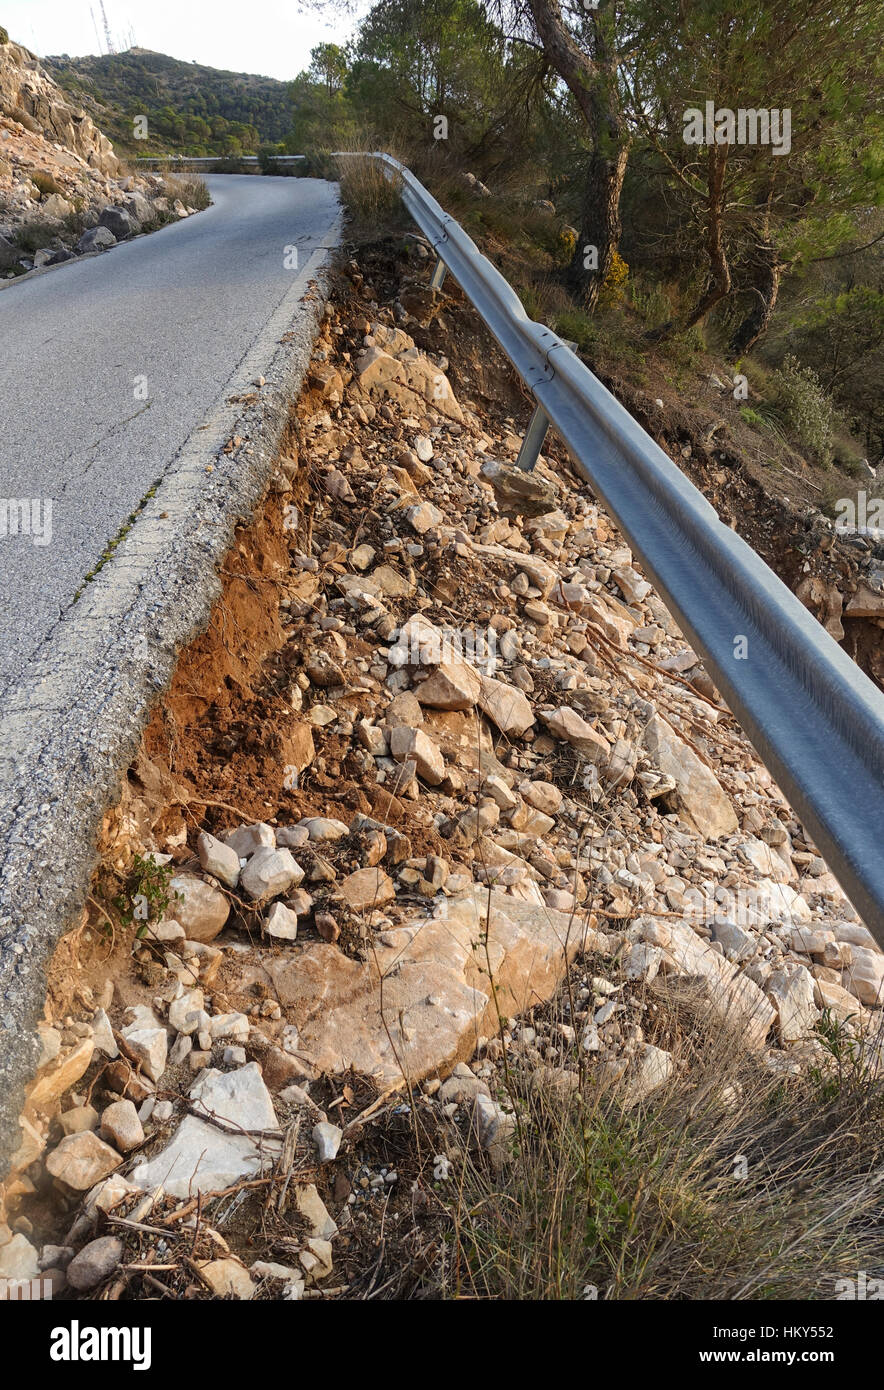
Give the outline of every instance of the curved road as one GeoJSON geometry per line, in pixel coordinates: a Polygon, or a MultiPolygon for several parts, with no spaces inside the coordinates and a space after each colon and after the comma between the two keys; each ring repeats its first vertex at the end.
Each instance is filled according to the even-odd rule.
{"type": "Polygon", "coordinates": [[[214,205],[195,216],[91,258],[28,279],[0,293],[0,690],[15,681],[121,527],[208,413],[316,248],[332,243],[339,210],[336,185],[312,179],[222,176],[208,178],[214,205]]]}

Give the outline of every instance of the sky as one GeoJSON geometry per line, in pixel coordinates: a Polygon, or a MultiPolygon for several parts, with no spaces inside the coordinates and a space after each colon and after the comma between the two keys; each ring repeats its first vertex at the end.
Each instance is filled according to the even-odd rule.
{"type": "MultiPolygon", "coordinates": [[[[352,32],[354,22],[335,18],[330,24],[308,10],[300,14],[297,0],[172,0],[103,0],[117,48],[129,47],[131,29],[138,46],[221,69],[258,74],[288,80],[308,66],[311,47],[323,41],[344,42],[352,32]]],[[[99,0],[1,0],[0,19],[12,38],[41,56],[65,53],[74,56],[106,52],[99,0]],[[94,12],[100,38],[100,46],[90,9],[94,12]]]]}

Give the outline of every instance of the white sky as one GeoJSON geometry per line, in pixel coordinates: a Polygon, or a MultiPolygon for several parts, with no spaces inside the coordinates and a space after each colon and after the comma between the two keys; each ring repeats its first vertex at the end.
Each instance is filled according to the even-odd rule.
{"type": "MultiPolygon", "coordinates": [[[[116,47],[127,48],[130,27],[138,45],[181,59],[224,69],[290,79],[308,66],[310,49],[322,41],[344,42],[351,34],[354,23],[338,18],[330,24],[313,13],[299,13],[296,0],[179,0],[103,0],[116,47]]],[[[1,0],[0,19],[12,38],[41,56],[65,53],[76,57],[106,51],[99,0],[1,0]],[[90,10],[94,12],[101,40],[100,50],[90,10]]]]}

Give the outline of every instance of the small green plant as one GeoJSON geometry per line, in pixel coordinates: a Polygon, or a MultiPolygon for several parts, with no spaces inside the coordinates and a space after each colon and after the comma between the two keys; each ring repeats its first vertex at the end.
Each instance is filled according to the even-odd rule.
{"type": "Polygon", "coordinates": [[[72,210],[62,220],[62,237],[67,241],[78,241],[87,228],[87,224],[82,205],[82,199],[77,199],[72,210]]]}
{"type": "MultiPolygon", "coordinates": [[[[553,214],[543,209],[531,208],[524,212],[519,220],[518,226],[528,247],[540,249],[557,264],[564,265],[568,263],[572,255],[576,237],[572,240],[568,233],[574,230],[570,228],[566,229],[553,214]]],[[[510,236],[517,224],[510,213],[508,227],[510,236]]]]}
{"type": "MultiPolygon", "coordinates": [[[[671,352],[677,363],[684,369],[696,369],[702,356],[706,349],[702,326],[698,324],[674,334],[671,341],[671,352]]],[[[689,386],[691,373],[687,373],[679,389],[685,389],[689,386]]]]}
{"type": "Polygon", "coordinates": [[[833,449],[833,461],[840,469],[851,477],[856,478],[864,475],[862,458],[849,441],[836,440],[833,449]]]}
{"type": "Polygon", "coordinates": [[[830,1101],[838,1097],[846,1087],[861,1087],[869,1078],[870,1072],[862,1041],[858,1039],[849,1027],[850,1019],[840,1019],[827,1008],[822,1011],[814,1030],[830,1062],[829,1066],[811,1068],[811,1077],[819,1086],[824,1100],[830,1101]]]}
{"type": "Polygon", "coordinates": [[[788,428],[786,424],[784,412],[781,407],[763,399],[759,399],[754,407],[741,407],[741,415],[747,419],[743,411],[747,411],[756,418],[747,422],[755,424],[771,433],[784,447],[789,448],[788,428]]]}
{"type": "Polygon", "coordinates": [[[127,927],[137,920],[140,924],[135,934],[138,939],[144,936],[149,922],[162,920],[173,898],[180,896],[171,890],[170,882],[174,872],[173,865],[158,865],[153,858],[136,855],[126,891],[116,896],[113,901],[120,914],[121,920],[127,927]]]}
{"type": "Polygon", "coordinates": [[[57,229],[57,223],[49,223],[38,217],[30,218],[21,225],[16,234],[17,245],[27,254],[31,254],[39,249],[45,248],[52,242],[57,229]]]}
{"type": "MultiPolygon", "coordinates": [[[[515,229],[511,209],[504,200],[493,197],[482,199],[466,209],[461,218],[466,227],[475,229],[479,233],[490,233],[498,242],[515,245],[514,233],[515,229]]],[[[551,245],[556,245],[557,234],[551,238],[551,245]]]]}
{"type": "Polygon", "coordinates": [[[747,406],[742,406],[739,412],[741,417],[746,423],[754,426],[761,427],[766,423],[763,418],[757,411],[752,408],[747,406]]]}
{"type": "Polygon", "coordinates": [[[672,321],[674,313],[672,301],[661,285],[655,283],[646,289],[639,281],[634,279],[629,282],[629,295],[632,305],[643,319],[650,329],[672,321]]]}
{"type": "Polygon", "coordinates": [[[576,343],[579,352],[589,352],[593,347],[598,337],[598,325],[587,312],[577,309],[557,313],[555,320],[555,328],[561,338],[576,343]]]}
{"type": "MultiPolygon", "coordinates": [[[[83,582],[79,589],[75,592],[73,600],[76,604],[81,596],[86,585],[92,582],[111,558],[119,545],[126,537],[148,501],[155,496],[159,483],[159,479],[148,490],[135,509],[129,516],[116,535],[108,544],[95,565],[84,577],[83,582]]],[[[149,400],[141,409],[147,409],[150,404],[149,400]]]]}

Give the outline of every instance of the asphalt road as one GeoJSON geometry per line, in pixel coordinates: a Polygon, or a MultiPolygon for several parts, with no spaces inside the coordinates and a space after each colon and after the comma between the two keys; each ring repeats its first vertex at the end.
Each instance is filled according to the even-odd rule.
{"type": "Polygon", "coordinates": [[[23,281],[0,293],[0,690],[14,683],[121,527],[225,390],[225,386],[293,284],[298,268],[329,235],[338,212],[336,185],[312,179],[218,176],[208,178],[214,206],[188,219],[85,260],[23,281]],[[15,508],[16,524],[31,534],[12,534],[4,503],[29,503],[15,508]]]}

